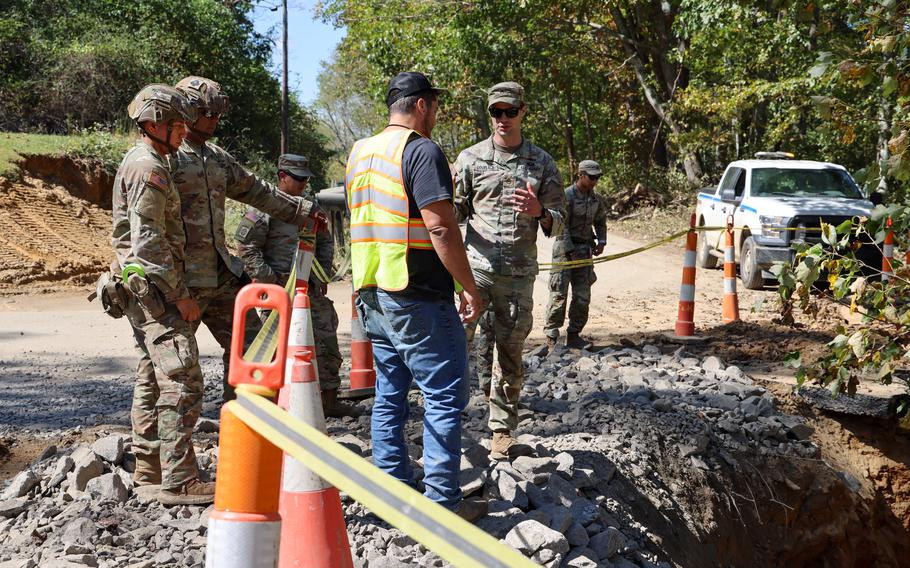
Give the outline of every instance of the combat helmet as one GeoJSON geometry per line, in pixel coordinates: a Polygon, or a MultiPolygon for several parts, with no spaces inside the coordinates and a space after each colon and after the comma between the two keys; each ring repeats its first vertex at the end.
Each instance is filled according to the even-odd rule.
{"type": "Polygon", "coordinates": [[[189,122],[193,122],[196,117],[195,111],[188,103],[187,99],[174,87],[164,84],[151,84],[142,88],[128,105],[128,113],[130,118],[138,124],[148,121],[156,123],[168,123],[175,120],[189,122]]]}
{"type": "Polygon", "coordinates": [[[191,106],[195,107],[201,114],[221,115],[227,113],[229,106],[229,97],[224,93],[220,84],[210,79],[197,76],[189,76],[182,79],[176,84],[176,88],[187,98],[191,106]]]}

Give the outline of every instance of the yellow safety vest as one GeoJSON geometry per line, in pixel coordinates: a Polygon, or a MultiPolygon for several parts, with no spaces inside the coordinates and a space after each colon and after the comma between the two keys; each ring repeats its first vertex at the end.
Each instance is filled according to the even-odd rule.
{"type": "Polygon", "coordinates": [[[408,286],[409,278],[407,263],[408,249],[433,249],[429,233],[422,219],[409,217],[409,203],[402,176],[401,164],[404,147],[414,130],[392,129],[355,143],[347,163],[345,182],[347,201],[351,217],[351,263],[354,289],[377,287],[389,291],[403,290],[408,286]]]}

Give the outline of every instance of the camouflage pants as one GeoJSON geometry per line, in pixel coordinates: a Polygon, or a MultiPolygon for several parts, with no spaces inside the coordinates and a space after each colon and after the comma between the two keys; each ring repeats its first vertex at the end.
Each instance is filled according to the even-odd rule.
{"type": "Polygon", "coordinates": [[[314,329],[314,339],[316,343],[316,355],[320,386],[323,391],[330,390],[338,390],[340,383],[339,371],[342,361],[337,335],[339,319],[332,300],[316,289],[311,296],[311,311],[314,329]]]}
{"type": "MultiPolygon", "coordinates": [[[[311,286],[311,313],[316,351],[316,363],[321,391],[336,390],[340,387],[340,368],[343,360],[338,343],[337,332],[339,321],[333,302],[325,295],[311,286]]],[[[265,310],[260,312],[259,318],[248,318],[246,322],[245,341],[247,347],[251,344],[271,311],[265,310]]]]}
{"type": "MultiPolygon", "coordinates": [[[[226,402],[235,398],[234,389],[228,383],[229,368],[231,356],[231,343],[233,327],[233,315],[235,298],[241,287],[239,279],[222,265],[219,274],[219,286],[215,288],[193,288],[189,291],[198,302],[201,314],[200,319],[191,323],[194,333],[198,330],[199,324],[204,324],[222,349],[223,373],[222,379],[223,389],[223,400],[226,402]]],[[[248,314],[248,321],[255,318],[255,314],[248,314]]]]}
{"type": "Polygon", "coordinates": [[[569,322],[567,330],[567,334],[579,334],[588,321],[591,293],[591,285],[596,281],[596,277],[593,266],[585,266],[551,273],[549,283],[550,293],[546,313],[544,332],[547,337],[554,339],[559,338],[559,329],[565,321],[568,294],[570,283],[572,290],[571,303],[569,309],[569,322]]]}
{"type": "MultiPolygon", "coordinates": [[[[517,428],[519,398],[523,383],[523,367],[522,354],[525,340],[529,334],[533,324],[533,288],[534,276],[503,276],[486,273],[477,279],[481,295],[487,310],[492,312],[492,330],[500,376],[492,379],[489,426],[493,432],[511,431],[517,428]]],[[[471,344],[474,340],[477,322],[466,325],[467,338],[471,344]]],[[[492,349],[488,347],[482,357],[492,369],[492,349]]],[[[487,317],[485,313],[480,316],[480,321],[487,317]]]]}
{"type": "Polygon", "coordinates": [[[475,333],[473,340],[473,349],[470,353],[471,366],[478,380],[480,389],[489,395],[493,372],[494,347],[495,343],[493,310],[486,310],[482,317],[478,319],[477,325],[478,329],[475,333]]]}
{"type": "Polygon", "coordinates": [[[198,360],[198,350],[192,327],[184,321],[173,304],[168,304],[165,314],[153,320],[131,295],[126,315],[133,329],[134,338],[141,357],[138,367],[131,412],[133,450],[138,460],[154,463],[160,458],[162,469],[162,486],[166,489],[175,489],[198,477],[198,467],[191,439],[192,433],[201,411],[203,394],[203,379],[198,360]]]}

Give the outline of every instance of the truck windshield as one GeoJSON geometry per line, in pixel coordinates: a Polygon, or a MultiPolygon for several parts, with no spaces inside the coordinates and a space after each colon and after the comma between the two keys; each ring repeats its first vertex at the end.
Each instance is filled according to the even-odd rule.
{"type": "Polygon", "coordinates": [[[853,179],[846,171],[834,168],[818,169],[801,169],[757,168],[752,171],[751,196],[779,196],[824,197],[862,199],[863,195],[853,179]]]}

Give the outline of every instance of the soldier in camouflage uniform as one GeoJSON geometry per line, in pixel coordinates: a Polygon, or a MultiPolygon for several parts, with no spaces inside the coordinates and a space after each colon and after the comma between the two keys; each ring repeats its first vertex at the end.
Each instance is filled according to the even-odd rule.
{"type": "MultiPolygon", "coordinates": [[[[589,259],[602,253],[606,243],[606,208],[602,198],[593,190],[603,172],[598,163],[592,160],[584,160],[579,164],[577,181],[565,190],[567,215],[565,232],[555,241],[552,259],[553,263],[589,259]]],[[[551,272],[549,284],[550,292],[544,330],[549,348],[554,347],[559,336],[559,328],[564,324],[569,284],[572,288],[572,298],[569,310],[569,322],[566,335],[566,347],[581,349],[589,347],[590,343],[582,339],[579,334],[587,322],[591,295],[591,286],[596,280],[593,264],[551,272]]]]}
{"type": "MultiPolygon", "coordinates": [[[[254,281],[284,285],[290,273],[298,246],[299,230],[297,226],[277,220],[251,206],[238,226],[235,236],[240,256],[245,265],[246,272],[254,281]]],[[[339,371],[342,361],[337,336],[339,320],[332,301],[326,296],[327,284],[320,281],[313,270],[309,278],[309,293],[319,379],[325,416],[333,417],[357,416],[356,408],[336,400],[340,383],[339,371]]],[[[312,176],[306,157],[293,154],[282,154],[278,160],[279,191],[297,197],[304,193],[312,176]]],[[[334,256],[334,240],[328,230],[316,234],[315,259],[330,275],[334,256]]],[[[246,334],[247,338],[253,338],[259,329],[258,321],[250,319],[246,334]]]]}
{"type": "Polygon", "coordinates": [[[206,78],[190,76],[178,82],[176,87],[199,113],[194,123],[188,124],[189,131],[179,150],[168,158],[170,171],[180,196],[182,214],[186,231],[186,284],[201,308],[201,319],[224,351],[223,356],[224,372],[223,383],[225,400],[233,399],[233,390],[227,383],[229,368],[231,335],[233,324],[234,298],[242,285],[243,263],[228,252],[225,239],[225,201],[227,197],[255,206],[281,220],[300,226],[324,226],[325,216],[313,202],[281,193],[277,188],[251,173],[226,151],[207,141],[213,135],[222,114],[227,113],[229,101],[219,84],[206,78]]]}
{"type": "MultiPolygon", "coordinates": [[[[485,306],[493,312],[492,320],[500,377],[494,377],[490,395],[490,427],[493,433],[491,456],[497,459],[511,459],[531,449],[517,444],[511,433],[517,426],[519,397],[523,380],[522,349],[532,326],[533,282],[538,270],[536,243],[538,227],[548,236],[560,235],[563,225],[564,194],[560,175],[554,162],[548,153],[524,139],[521,133],[521,123],[527,111],[522,86],[511,81],[493,86],[488,93],[488,109],[495,125],[492,137],[461,152],[456,161],[456,206],[461,217],[468,219],[465,241],[469,260],[485,306]]],[[[468,324],[468,339],[473,339],[476,324],[468,324]]]]}
{"type": "Polygon", "coordinates": [[[128,107],[129,115],[139,127],[141,138],[123,159],[114,181],[112,215],[113,220],[112,243],[116,256],[111,268],[116,280],[127,266],[131,272],[122,294],[124,313],[130,322],[138,349],[142,355],[135,387],[131,415],[136,466],[133,478],[136,485],[161,485],[157,498],[164,504],[204,504],[214,500],[214,483],[201,483],[191,436],[202,407],[203,379],[198,361],[198,350],[193,331],[193,321],[199,318],[200,308],[188,291],[184,271],[184,248],[186,240],[180,212],[180,200],[163,157],[178,148],[186,133],[186,122],[191,121],[191,110],[180,93],[168,85],[149,85],[139,92],[128,107]]]}

